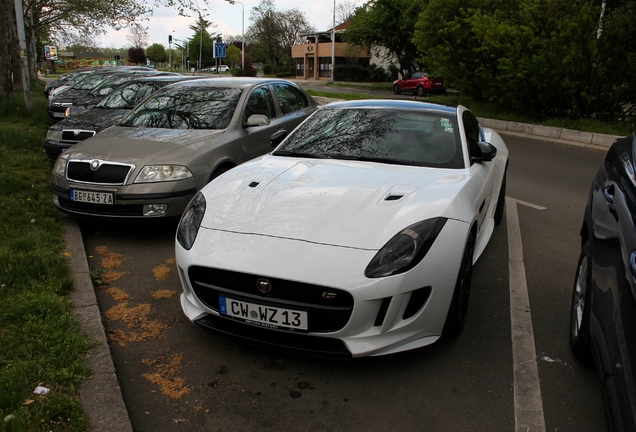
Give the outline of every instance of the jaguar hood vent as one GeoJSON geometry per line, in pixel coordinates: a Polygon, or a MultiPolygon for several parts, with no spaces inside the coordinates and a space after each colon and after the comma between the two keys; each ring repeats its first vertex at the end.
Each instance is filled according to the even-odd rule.
{"type": "Polygon", "coordinates": [[[257,187],[260,183],[260,182],[253,181],[249,183],[249,187],[253,188],[257,187]]]}
{"type": "Polygon", "coordinates": [[[388,201],[395,201],[400,199],[403,198],[403,195],[392,195],[388,196],[383,200],[388,201]]]}
{"type": "Polygon", "coordinates": [[[417,187],[409,185],[394,185],[382,198],[378,203],[378,205],[392,205],[400,202],[408,196],[417,190],[417,187]]]}

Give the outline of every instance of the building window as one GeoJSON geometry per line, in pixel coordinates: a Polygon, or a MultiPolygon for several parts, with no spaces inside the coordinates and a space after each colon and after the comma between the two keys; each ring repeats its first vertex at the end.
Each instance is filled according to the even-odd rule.
{"type": "Polygon", "coordinates": [[[322,77],[331,77],[332,75],[331,58],[329,57],[323,57],[319,58],[319,76],[322,77]]]}
{"type": "Polygon", "coordinates": [[[304,76],[304,59],[302,58],[297,58],[296,61],[296,76],[304,76]]]}

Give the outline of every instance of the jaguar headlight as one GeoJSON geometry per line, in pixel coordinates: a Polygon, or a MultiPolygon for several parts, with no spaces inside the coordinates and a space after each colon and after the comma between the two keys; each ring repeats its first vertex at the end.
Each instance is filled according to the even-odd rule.
{"type": "Polygon", "coordinates": [[[151,182],[174,181],[193,177],[192,173],[185,166],[173,165],[150,165],[144,167],[135,179],[135,183],[147,183],[151,182]]]}
{"type": "Polygon", "coordinates": [[[378,252],[371,261],[365,271],[365,276],[369,278],[375,278],[384,277],[405,272],[417,265],[426,255],[448,219],[440,217],[426,220],[416,223],[406,228],[397,234],[386,243],[378,252]]]}
{"type": "Polygon", "coordinates": [[[47,132],[46,140],[57,141],[61,141],[62,133],[62,131],[60,130],[53,130],[49,129],[47,132]]]}
{"type": "Polygon", "coordinates": [[[206,203],[205,198],[201,192],[198,192],[188,205],[183,213],[178,226],[176,237],[178,242],[184,249],[189,250],[192,248],[205,213],[206,207],[206,203]]]}

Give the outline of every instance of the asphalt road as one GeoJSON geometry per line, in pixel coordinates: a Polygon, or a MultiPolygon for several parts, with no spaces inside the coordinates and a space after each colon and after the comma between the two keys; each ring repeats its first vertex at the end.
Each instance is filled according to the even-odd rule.
{"type": "MultiPolygon", "coordinates": [[[[250,348],[196,327],[185,318],[179,307],[180,286],[174,262],[174,224],[117,225],[81,223],[82,234],[92,267],[110,270],[103,275],[106,285],[96,290],[126,405],[135,431],[420,431],[514,431],[518,411],[515,407],[515,381],[511,324],[508,219],[495,229],[491,242],[476,265],[467,327],[459,337],[406,353],[344,362],[317,360],[250,348]]],[[[510,149],[507,201],[517,209],[535,344],[542,410],[547,431],[606,431],[599,381],[593,370],[577,363],[568,349],[569,302],[579,248],[578,235],[587,194],[592,178],[604,155],[604,151],[503,135],[510,149]]]]}

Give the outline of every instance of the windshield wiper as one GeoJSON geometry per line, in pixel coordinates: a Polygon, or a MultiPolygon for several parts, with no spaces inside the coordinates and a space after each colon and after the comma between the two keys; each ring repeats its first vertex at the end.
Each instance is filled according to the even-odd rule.
{"type": "Polygon", "coordinates": [[[304,158],[314,158],[321,159],[325,158],[325,156],[308,153],[289,151],[285,150],[279,150],[281,151],[276,151],[271,154],[274,156],[299,157],[304,158]]]}
{"type": "Polygon", "coordinates": [[[329,157],[333,159],[347,160],[369,162],[373,162],[389,164],[404,165],[415,165],[412,161],[401,160],[397,159],[391,159],[376,157],[351,156],[339,155],[334,155],[329,157]]]}

